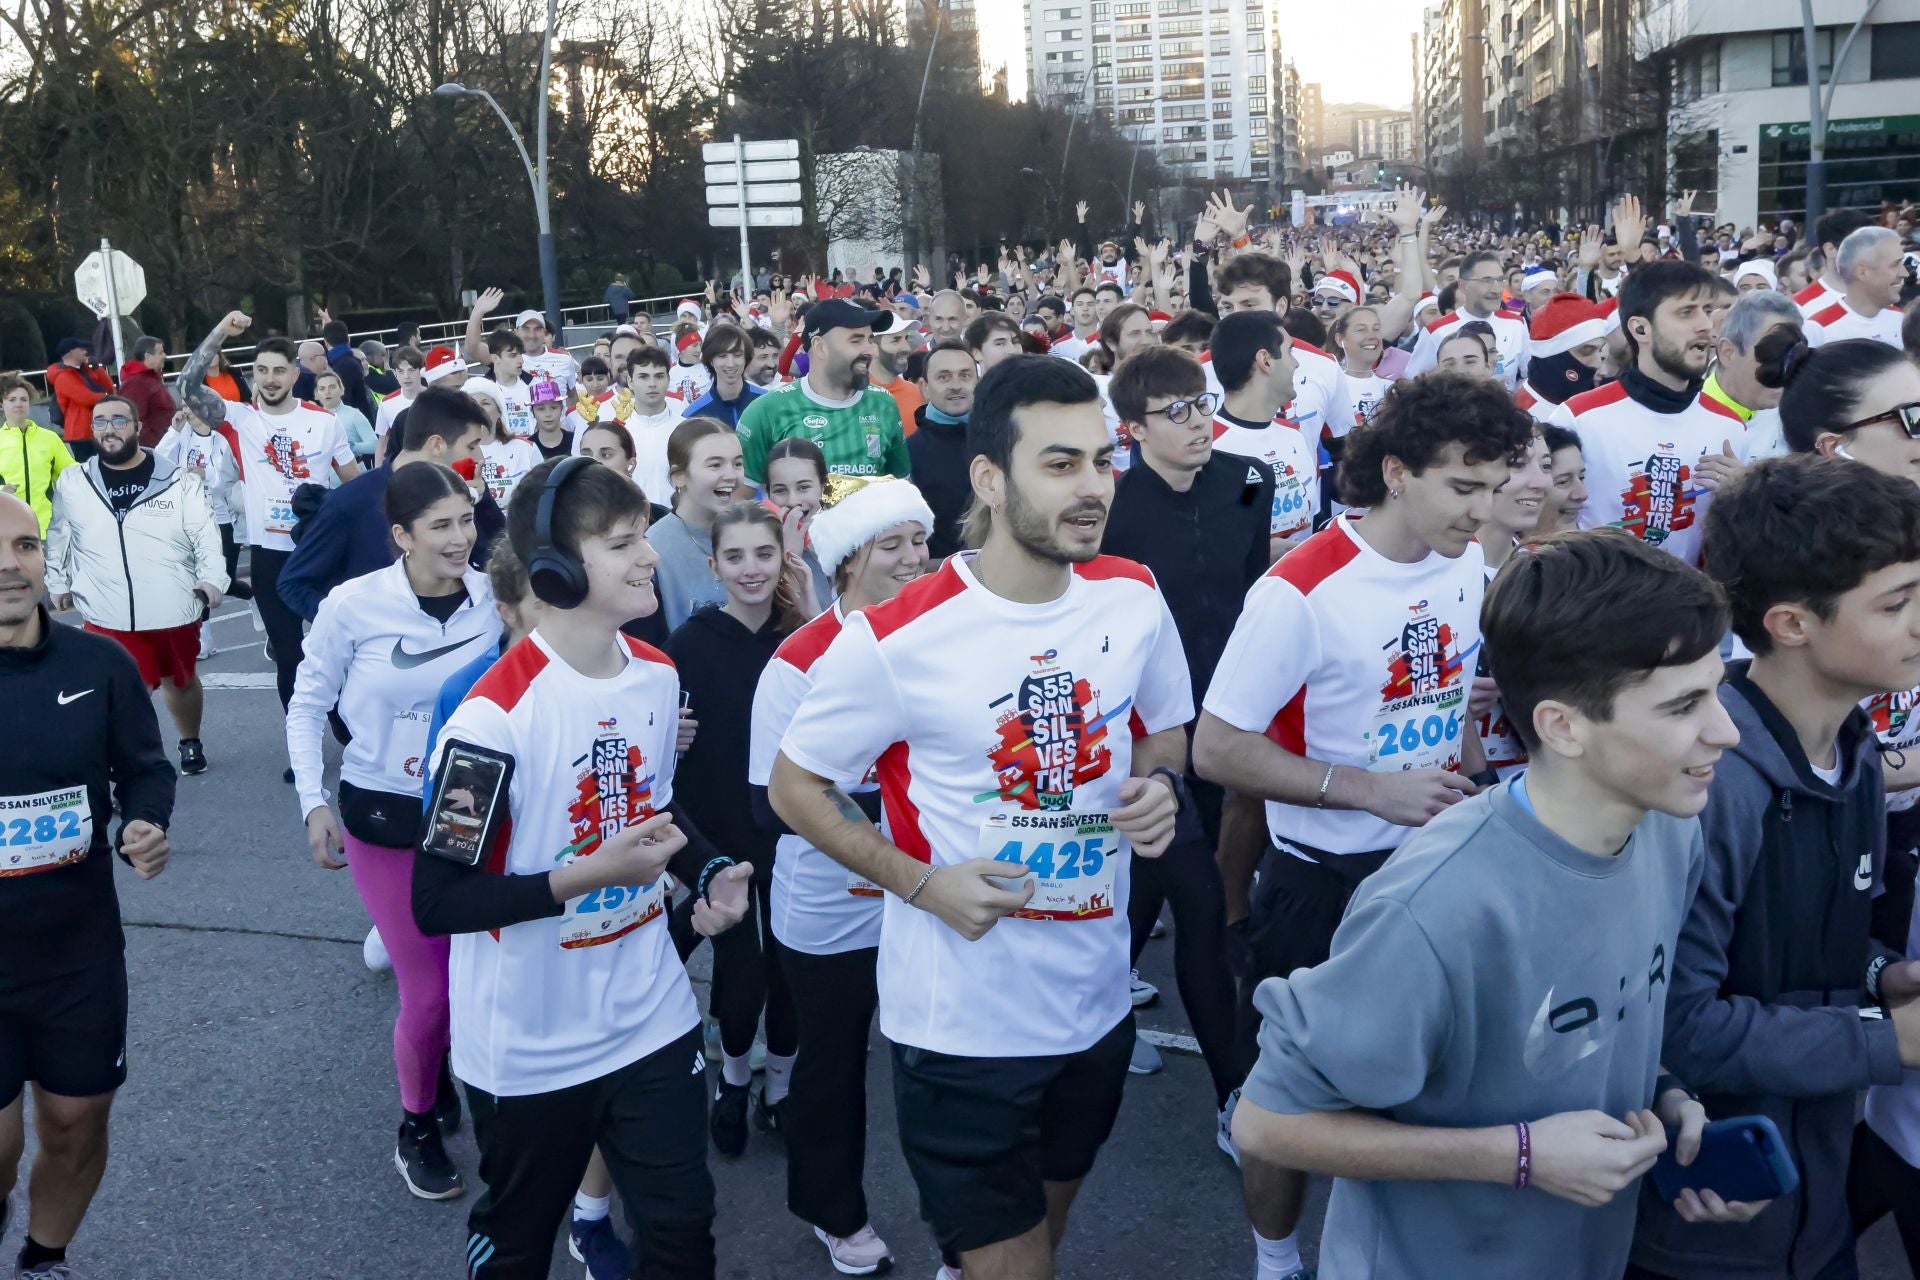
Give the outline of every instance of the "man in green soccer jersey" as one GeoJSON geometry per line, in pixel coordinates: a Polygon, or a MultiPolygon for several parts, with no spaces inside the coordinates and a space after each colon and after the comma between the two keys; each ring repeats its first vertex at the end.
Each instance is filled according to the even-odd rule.
{"type": "Polygon", "coordinates": [[[899,412],[891,394],[868,383],[868,371],[875,352],[874,333],[890,324],[888,313],[868,310],[840,298],[816,302],[806,313],[805,332],[809,365],[807,374],[758,398],[742,413],[737,428],[747,475],[756,483],[764,483],[764,463],[771,446],[788,437],[808,438],[822,449],[830,472],[850,475],[908,477],[909,457],[899,412]]]}

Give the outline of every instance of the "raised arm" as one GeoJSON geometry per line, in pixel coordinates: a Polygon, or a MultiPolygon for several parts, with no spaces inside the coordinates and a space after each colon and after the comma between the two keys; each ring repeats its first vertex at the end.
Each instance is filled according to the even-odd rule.
{"type": "Polygon", "coordinates": [[[182,403],[188,407],[204,422],[216,427],[228,418],[225,403],[218,394],[206,386],[206,379],[213,360],[226,342],[245,333],[252,323],[250,317],[237,310],[231,312],[212,330],[191,355],[176,384],[176,390],[182,403]]]}
{"type": "Polygon", "coordinates": [[[472,308],[464,335],[463,349],[467,361],[491,366],[492,356],[484,337],[483,324],[485,317],[499,306],[504,297],[503,291],[495,286],[483,291],[478,295],[472,308]]]}

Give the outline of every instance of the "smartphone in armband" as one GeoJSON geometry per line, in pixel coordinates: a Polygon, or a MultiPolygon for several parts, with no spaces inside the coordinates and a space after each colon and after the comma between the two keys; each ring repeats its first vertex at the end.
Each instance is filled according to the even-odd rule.
{"type": "Polygon", "coordinates": [[[448,741],[437,771],[433,793],[425,818],[419,852],[471,867],[485,860],[508,813],[508,789],[515,764],[512,756],[456,739],[448,741]]]}
{"type": "Polygon", "coordinates": [[[1795,1191],[1800,1180],[1797,1168],[1773,1120],[1757,1115],[1709,1122],[1703,1130],[1699,1152],[1691,1165],[1682,1168],[1675,1159],[1671,1145],[1658,1159],[1650,1174],[1661,1199],[1671,1202],[1685,1189],[1711,1189],[1727,1202],[1771,1200],[1795,1191]]]}

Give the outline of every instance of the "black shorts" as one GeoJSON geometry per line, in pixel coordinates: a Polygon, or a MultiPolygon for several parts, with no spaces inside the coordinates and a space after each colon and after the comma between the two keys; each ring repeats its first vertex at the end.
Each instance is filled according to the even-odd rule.
{"type": "Polygon", "coordinates": [[[1384,863],[1391,850],[1341,855],[1323,854],[1325,862],[1310,862],[1270,844],[1261,860],[1246,919],[1235,927],[1241,947],[1236,1038],[1241,1074],[1250,1071],[1258,1051],[1257,1040],[1260,1018],[1252,997],[1261,982],[1320,964],[1328,958],[1333,937],[1358,884],[1384,863]]]}
{"type": "Polygon", "coordinates": [[[1134,1020],[1131,1012],[1090,1048],[1073,1054],[1014,1058],[959,1057],[899,1044],[892,1045],[894,1087],[902,1147],[921,1199],[922,1210],[942,1247],[959,1254],[1020,1236],[1047,1217],[1043,1182],[1072,1182],[1087,1175],[1117,1118],[1134,1040],[1134,1020]]]}
{"type": "Polygon", "coordinates": [[[117,1090],[126,1080],[125,1053],[128,999],[125,957],[116,954],[112,959],[60,977],[23,984],[0,984],[0,1108],[11,1104],[29,1080],[51,1093],[72,1097],[89,1097],[117,1090]]]}

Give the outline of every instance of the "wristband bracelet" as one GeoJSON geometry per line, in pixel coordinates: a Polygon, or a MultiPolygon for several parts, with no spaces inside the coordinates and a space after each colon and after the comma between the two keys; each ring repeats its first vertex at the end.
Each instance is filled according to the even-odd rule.
{"type": "Polygon", "coordinates": [[[1522,1191],[1529,1185],[1531,1168],[1530,1130],[1527,1122],[1516,1122],[1517,1146],[1517,1155],[1514,1188],[1522,1191]]]}
{"type": "Polygon", "coordinates": [[[1331,782],[1333,778],[1336,766],[1329,765],[1320,785],[1315,804],[1316,808],[1324,809],[1326,804],[1331,782]]]}
{"type": "Polygon", "coordinates": [[[1243,234],[1232,241],[1232,246],[1236,249],[1241,249],[1247,247],[1251,242],[1250,236],[1243,234]]]}
{"type": "Polygon", "coordinates": [[[937,868],[930,865],[915,886],[902,900],[904,905],[911,905],[919,894],[931,880],[937,868]]]}
{"type": "Polygon", "coordinates": [[[696,878],[696,896],[705,900],[712,879],[720,871],[736,864],[735,860],[728,855],[717,855],[706,863],[701,869],[696,878]]]}
{"type": "Polygon", "coordinates": [[[1882,955],[1873,958],[1868,964],[1865,977],[1865,990],[1870,1000],[1877,1004],[1884,1003],[1881,990],[1881,982],[1883,971],[1890,962],[1889,957],[1882,955]]]}

